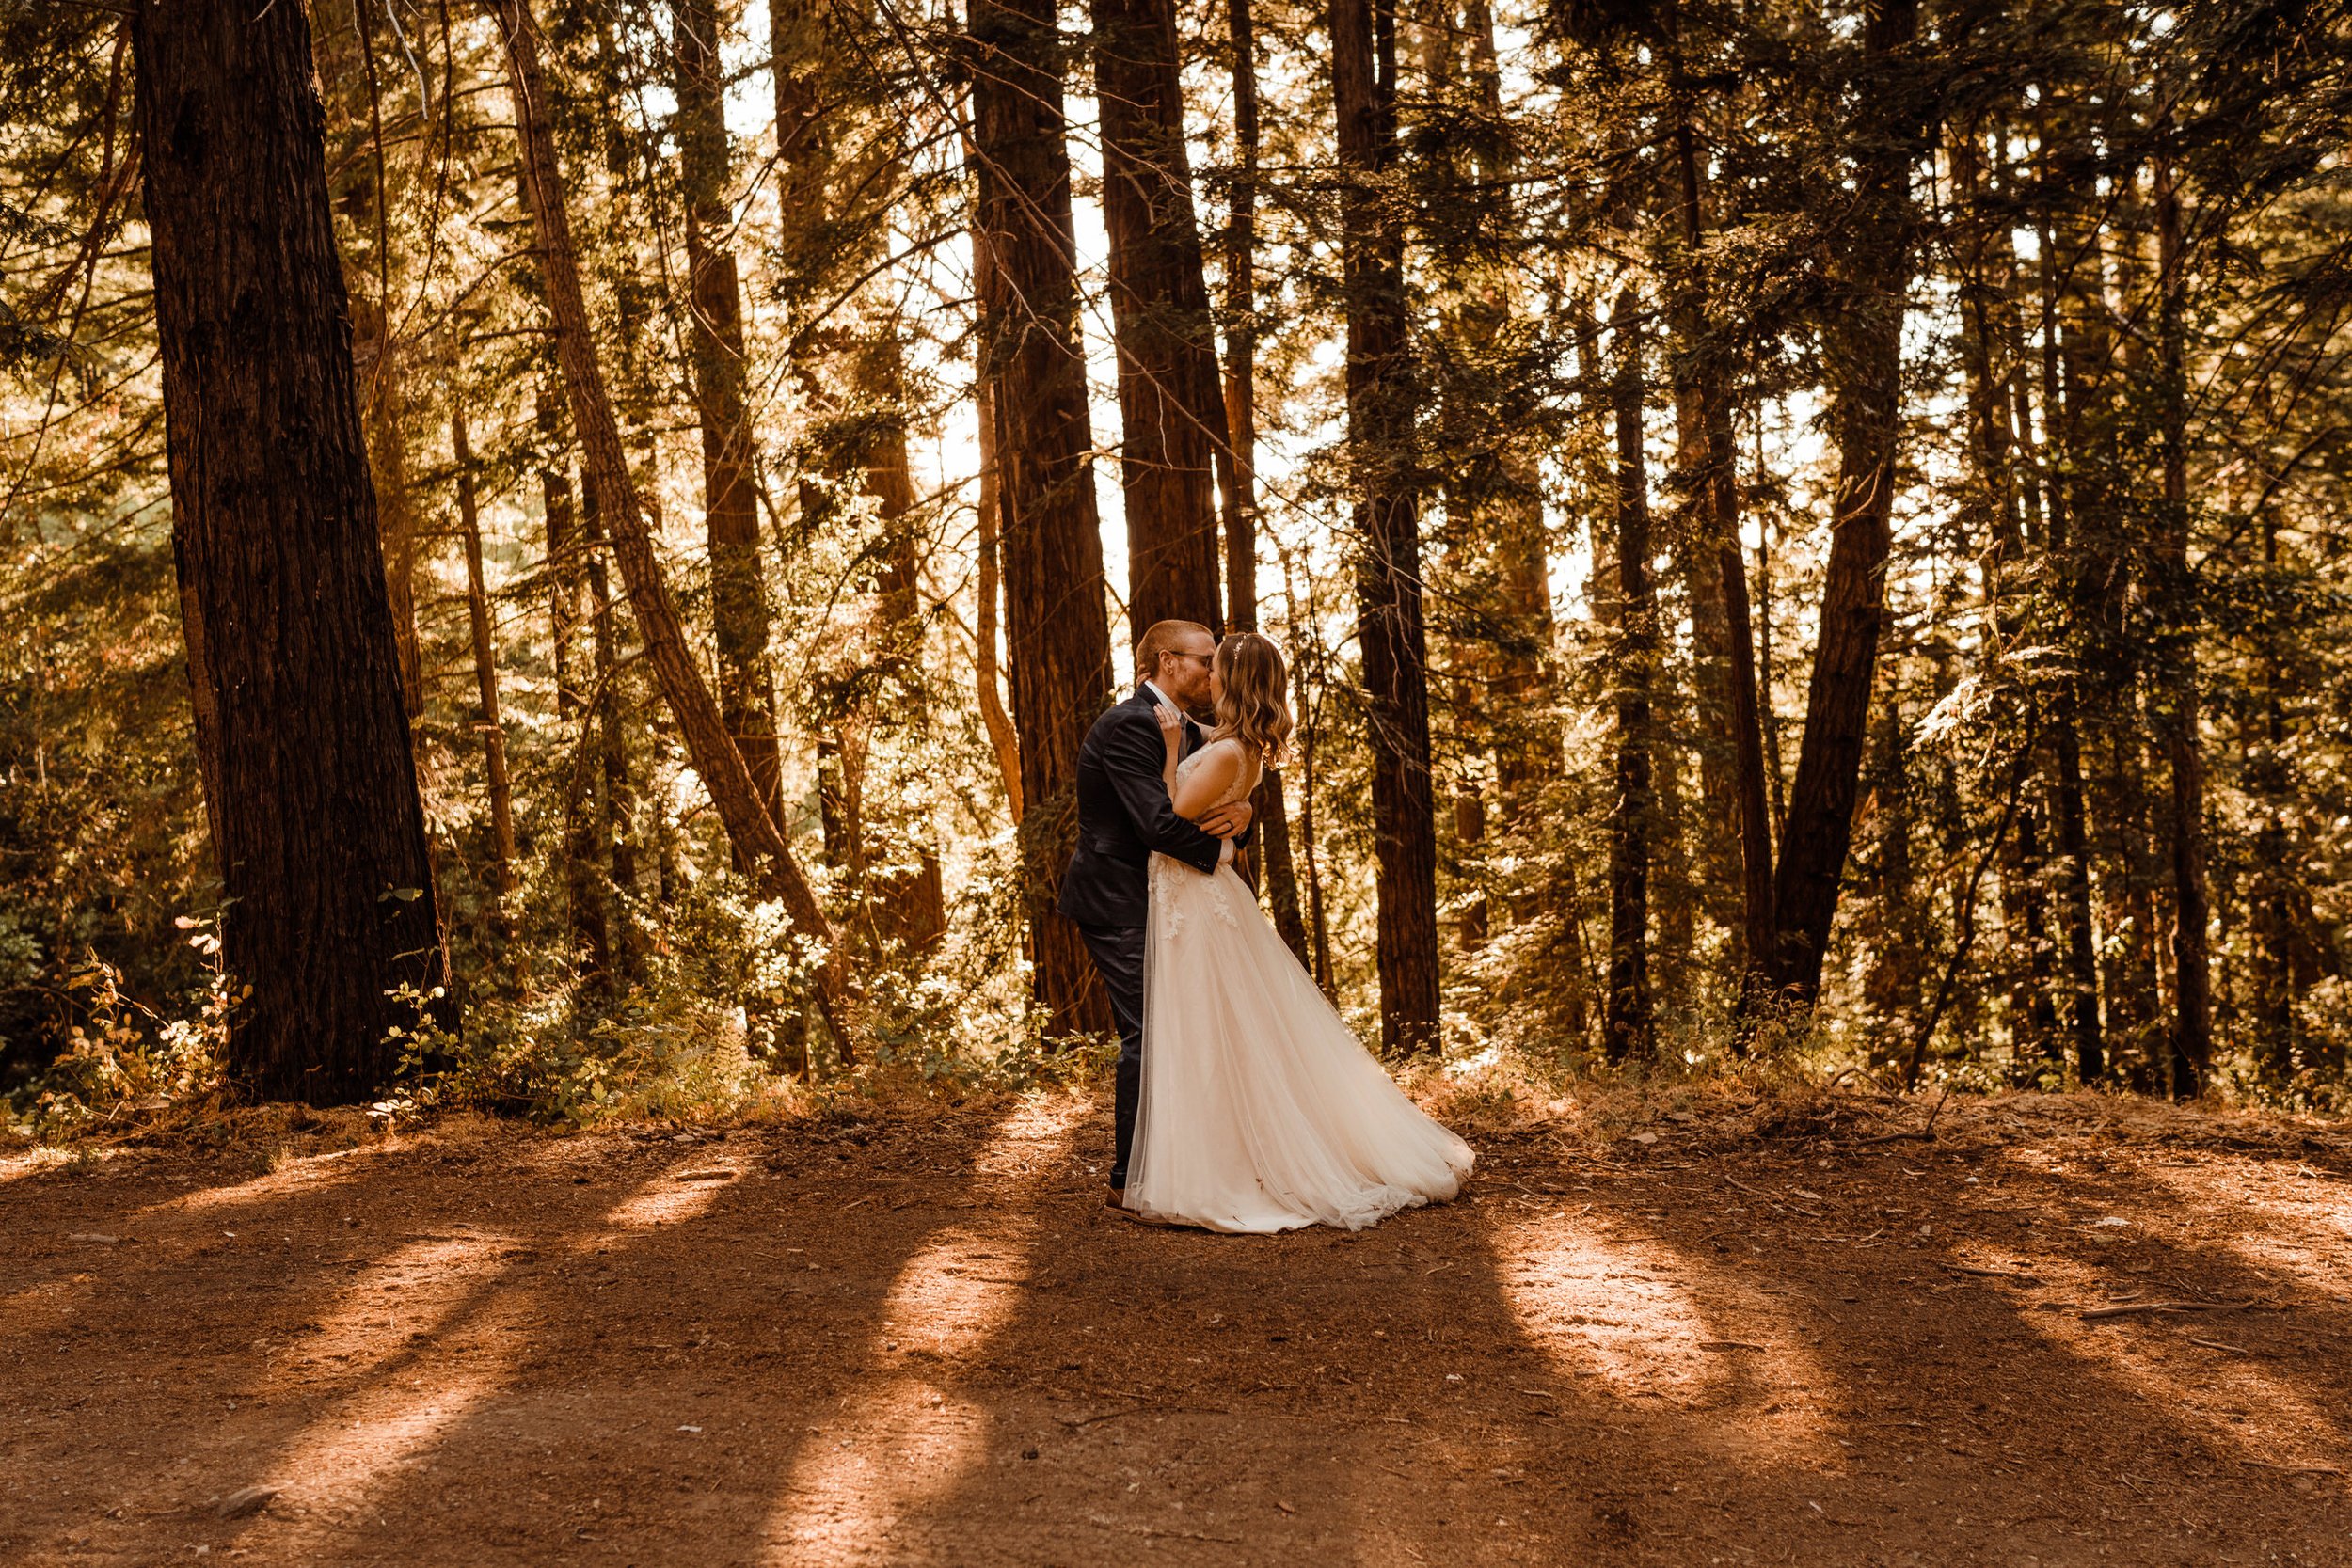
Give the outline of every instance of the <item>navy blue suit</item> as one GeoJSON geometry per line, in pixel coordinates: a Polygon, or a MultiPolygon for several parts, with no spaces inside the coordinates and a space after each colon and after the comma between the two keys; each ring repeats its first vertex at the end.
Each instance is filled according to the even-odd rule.
{"type": "MultiPolygon", "coordinates": [[[[1115,1151],[1109,1184],[1123,1189],[1131,1152],[1140,1085],[1149,860],[1153,851],[1168,854],[1204,873],[1214,872],[1220,859],[1220,841],[1176,814],[1163,777],[1166,751],[1150,689],[1140,685],[1132,696],[1103,713],[1081,745],[1076,782],[1078,842],[1060,886],[1058,909],[1078,925],[1110,998],[1121,1042],[1115,1081],[1115,1151]]],[[[1185,719],[1185,753],[1200,743],[1199,727],[1185,719]]]]}

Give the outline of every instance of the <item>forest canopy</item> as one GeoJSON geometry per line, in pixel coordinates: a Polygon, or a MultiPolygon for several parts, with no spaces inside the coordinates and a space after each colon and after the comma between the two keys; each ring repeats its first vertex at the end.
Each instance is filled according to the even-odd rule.
{"type": "Polygon", "coordinates": [[[1053,911],[1085,727],[1134,681],[1133,641],[1158,619],[1263,631],[1287,651],[1299,733],[1258,794],[1252,872],[1277,927],[1365,1037],[1394,1056],[1692,1068],[1778,1053],[1884,1076],[2341,1105],[2352,1037],[2346,475],[2352,474],[2352,18],[2336,3],[1867,0],[1867,4],[1175,0],[209,0],[0,5],[0,1085],[31,1122],[215,1090],[344,1101],[394,1093],[582,1116],[685,1069],[826,1075],[878,1062],[951,1075],[1019,1069],[1110,1023],[1074,929],[1053,911]]]}

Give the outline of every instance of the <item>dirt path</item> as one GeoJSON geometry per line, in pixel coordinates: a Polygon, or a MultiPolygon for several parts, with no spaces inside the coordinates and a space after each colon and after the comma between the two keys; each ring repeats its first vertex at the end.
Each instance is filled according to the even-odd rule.
{"type": "Polygon", "coordinates": [[[863,1124],[557,1137],[475,1123],[278,1162],[138,1150],[79,1168],[0,1162],[0,1562],[513,1563],[2352,1563],[2352,1164],[2338,1148],[2234,1151],[2099,1132],[1708,1153],[1676,1133],[1609,1156],[1525,1123],[1473,1130],[1484,1163],[1471,1198],[1361,1234],[1239,1240],[1141,1229],[1098,1209],[1104,1120],[1091,1100],[1037,1096],[863,1124]],[[2247,1305],[2229,1310],[2084,1318],[2085,1309],[2171,1299],[2247,1305]],[[216,1498],[275,1487],[257,1512],[224,1519],[216,1498]]]}

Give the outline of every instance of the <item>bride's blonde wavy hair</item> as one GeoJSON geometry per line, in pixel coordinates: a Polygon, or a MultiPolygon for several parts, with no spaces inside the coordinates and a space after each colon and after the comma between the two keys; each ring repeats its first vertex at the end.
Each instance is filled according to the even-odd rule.
{"type": "Polygon", "coordinates": [[[1226,637],[1216,652],[1216,669],[1223,689],[1215,709],[1216,725],[1210,739],[1234,736],[1257,753],[1263,767],[1277,767],[1295,724],[1287,701],[1287,678],[1284,659],[1276,645],[1257,632],[1238,632],[1226,637]]]}

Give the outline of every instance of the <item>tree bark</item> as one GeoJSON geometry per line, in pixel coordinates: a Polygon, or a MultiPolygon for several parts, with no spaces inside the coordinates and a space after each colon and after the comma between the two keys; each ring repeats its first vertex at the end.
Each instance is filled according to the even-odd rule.
{"type": "Polygon", "coordinates": [[[1833,380],[1830,423],[1840,461],[1814,668],[1774,889],[1776,937],[1772,958],[1773,987],[1803,1007],[1816,1001],[1850,844],[1884,607],[1901,390],[1901,329],[1911,268],[1910,172],[1920,136],[1889,67],[1911,48],[1918,27],[1917,0],[1875,0],[1863,24],[1863,115],[1870,121],[1857,163],[1853,227],[1844,245],[1838,303],[1826,329],[1833,380]]]}
{"type": "Polygon", "coordinates": [[[363,420],[369,444],[372,474],[377,499],[385,572],[406,716],[413,726],[422,715],[424,704],[421,646],[417,622],[416,585],[421,538],[405,424],[406,395],[401,346],[392,341],[380,304],[365,301],[353,310],[355,325],[368,336],[357,348],[372,365],[363,420]]]}
{"type": "MultiPolygon", "coordinates": [[[[2248,791],[2260,805],[2263,818],[2254,842],[2256,866],[2249,894],[2252,948],[2249,979],[2253,1001],[2249,1010],[2256,1054],[2274,1082],[2285,1083],[2294,1078],[2300,1055],[2296,1006],[2300,995],[2296,971],[2296,892],[2304,872],[2284,814],[2292,788],[2280,639],[2296,635],[2282,626],[2272,626],[2265,636],[2261,660],[2261,727],[2247,768],[2248,791]]],[[[2275,579],[2280,564],[2277,510],[2265,506],[2261,520],[2264,571],[2275,579]]]]}
{"type": "MultiPolygon", "coordinates": [[[[1224,443],[1216,453],[1224,529],[1227,599],[1225,624],[1231,631],[1259,631],[1256,544],[1257,499],[1255,492],[1256,356],[1255,221],[1260,126],[1251,0],[1228,0],[1237,165],[1225,234],[1227,336],[1224,373],[1224,443]]],[[[1310,956],[1282,781],[1271,768],[1263,774],[1251,799],[1264,866],[1263,889],[1278,931],[1303,965],[1310,956]]]]}
{"type": "Polygon", "coordinates": [[[518,138],[554,333],[576,432],[604,504],[605,519],[644,642],[646,657],[725,832],[763,895],[780,899],[794,928],[823,952],[818,977],[819,1002],[847,1058],[853,1043],[849,986],[833,931],[705,682],[663,577],[592,338],[554,145],[546,116],[537,32],[526,0],[491,0],[509,59],[518,138]]]}
{"type": "Polygon", "coordinates": [[[485,583],[473,458],[463,411],[452,413],[452,435],[457,502],[467,568],[469,618],[480,715],[478,724],[484,746],[486,784],[492,818],[495,882],[500,900],[497,924],[501,940],[511,947],[515,937],[513,899],[518,888],[511,786],[501,721],[494,641],[485,583]]]}
{"type": "Polygon", "coordinates": [[[2210,1069],[2213,1048],[2201,747],[2196,640],[2198,615],[2187,549],[2191,509],[2187,491],[2184,312],[2185,297],[2181,205],[2174,170],[2169,161],[2159,161],[2154,173],[2158,251],[2158,400],[2164,506],[2156,542],[2159,570],[2164,579],[2169,652],[2161,714],[2171,787],[2172,875],[2175,907],[2173,951],[2176,973],[2175,1015],[2171,1045],[2171,1087],[2175,1098],[2193,1099],[2203,1091],[2210,1069]]]}
{"type": "Polygon", "coordinates": [[[673,55],[677,108],[675,129],[689,260],[691,369],[703,458],[706,521],[720,712],[771,816],[783,820],[780,750],[769,653],[771,620],[759,554],[752,432],[747,411],[740,293],[736,258],[724,243],[735,222],[728,198],[731,161],[718,49],[721,14],[711,0],[673,0],[673,55]]]}
{"type": "Polygon", "coordinates": [[[1614,618],[1615,755],[1616,798],[1611,816],[1611,938],[1603,1049],[1610,1061],[1649,1057],[1655,1047],[1647,927],[1651,862],[1650,830],[1656,816],[1650,735],[1652,673],[1657,654],[1656,603],[1650,577],[1651,542],[1644,433],[1645,379],[1637,318],[1642,303],[1629,286],[1615,302],[1611,325],[1612,353],[1616,362],[1610,388],[1616,452],[1613,545],[1619,580],[1614,618]]]}
{"type": "Polygon", "coordinates": [[[1002,604],[999,481],[996,462],[993,393],[985,374],[976,387],[980,468],[977,501],[977,550],[976,631],[976,674],[980,713],[997,761],[1011,821],[1017,829],[1023,818],[1022,772],[1018,740],[1003,697],[998,643],[1000,608],[1002,604]]]}
{"type": "Polygon", "coordinates": [[[2087,1085],[2097,1083],[2106,1073],[2092,915],[2092,895],[2080,743],[2071,695],[2062,698],[2052,727],[2052,744],[2058,767],[2053,792],[2063,863],[2060,886],[2066,942],[2067,990],[2067,1032],[2074,1047],[2077,1079],[2087,1085]]]}
{"type": "MultiPolygon", "coordinates": [[[[1706,232],[1706,183],[1701,162],[1695,107],[1690,103],[1677,31],[1676,67],[1678,108],[1675,153],[1680,195],[1678,214],[1688,279],[1677,314],[1677,329],[1686,338],[1694,468],[1688,477],[1692,513],[1700,535],[1693,548],[1693,605],[1703,600],[1719,620],[1720,639],[1711,673],[1716,689],[1713,702],[1729,754],[1729,777],[1719,787],[1727,791],[1728,821],[1740,866],[1741,920],[1735,946],[1740,972],[1740,1011],[1745,1021],[1769,987],[1769,960],[1776,941],[1773,853],[1756,641],[1740,533],[1735,427],[1719,353],[1710,348],[1712,303],[1704,291],[1699,266],[1706,232]],[[1701,578],[1712,592],[1697,591],[1701,578]]],[[[1745,1027],[1734,1035],[1735,1049],[1742,1048],[1745,1027]]]]}
{"type": "Polygon", "coordinates": [[[592,470],[583,480],[580,552],[584,563],[594,687],[595,756],[596,760],[603,827],[599,847],[607,875],[608,916],[613,922],[612,964],[601,978],[615,990],[640,978],[643,943],[634,908],[637,893],[633,792],[628,763],[623,696],[620,687],[619,630],[606,560],[608,541],[601,487],[592,470]]]}
{"type": "MultiPolygon", "coordinates": [[[[2077,1081],[2093,1085],[2106,1074],[2081,739],[2079,675],[2069,673],[2053,700],[2049,722],[2055,774],[2048,785],[2048,814],[2057,824],[2060,864],[2059,888],[2066,977],[2065,1030],[2074,1049],[2077,1081]]],[[[2025,268],[2011,266],[2012,299],[2006,319],[2013,345],[2010,396],[2014,412],[2011,419],[2021,463],[2021,491],[2028,518],[2038,518],[2043,554],[2054,567],[2069,623],[2084,591],[2073,545],[2071,509],[2047,459],[2063,413],[2058,385],[2058,343],[2056,327],[2058,262],[2045,245],[2041,276],[2050,290],[2041,302],[2040,374],[2044,436],[2035,435],[2023,306],[2028,285],[2025,268]]]]}
{"type": "Polygon", "coordinates": [[[1298,708],[1302,781],[1300,837],[1306,879],[1307,921],[1311,942],[1312,970],[1318,986],[1328,995],[1335,994],[1327,912],[1323,894],[1316,835],[1317,756],[1320,733],[1320,703],[1308,701],[1304,662],[1293,666],[1294,697],[1298,708]]]}
{"type": "Polygon", "coordinates": [[[977,245],[987,252],[981,306],[983,372],[991,381],[1013,710],[1021,740],[1023,879],[1031,929],[1034,993],[1053,1037],[1109,1029],[1108,1005],[1075,927],[1055,911],[1058,880],[1075,843],[1075,763],[1084,733],[1111,699],[1111,669],[1101,543],[1089,460],[1092,444],[1081,343],[1060,49],[1052,0],[975,0],[970,24],[977,55],[973,74],[974,139],[980,191],[977,245]]]}
{"type": "Polygon", "coordinates": [[[1436,896],[1435,825],[1421,555],[1412,454],[1417,394],[1410,357],[1403,235],[1385,185],[1396,161],[1395,19],[1391,0],[1331,0],[1329,14],[1333,95],[1341,171],[1347,394],[1359,641],[1362,657],[1375,831],[1383,1050],[1394,1054],[1435,1052],[1439,1046],[1439,986],[1436,896]]]}
{"type": "Polygon", "coordinates": [[[1090,0],[1094,69],[1104,162],[1102,194],[1122,427],[1121,471],[1129,550],[1129,621],[1136,637],[1155,621],[1184,618],[1219,630],[1218,516],[1212,474],[1226,425],[1185,138],[1174,0],[1090,0]]]}
{"type": "Polygon", "coordinates": [[[131,13],[177,561],[200,626],[190,640],[215,716],[207,777],[217,781],[224,964],[246,993],[230,1013],[228,1056],[232,1082],[255,1097],[344,1104],[376,1093],[399,1060],[394,1032],[457,1025],[409,736],[352,355],[349,310],[329,214],[311,36],[301,8],[253,8],[223,0],[142,0],[131,13]]]}

